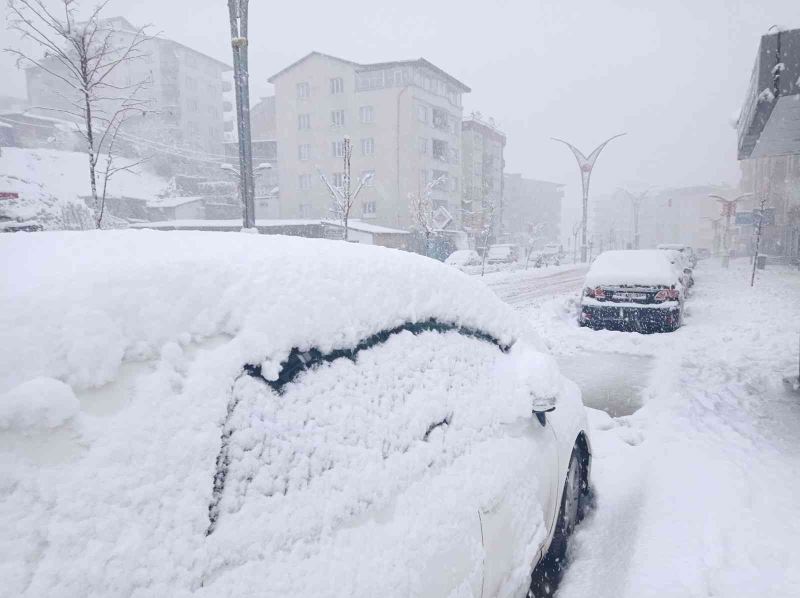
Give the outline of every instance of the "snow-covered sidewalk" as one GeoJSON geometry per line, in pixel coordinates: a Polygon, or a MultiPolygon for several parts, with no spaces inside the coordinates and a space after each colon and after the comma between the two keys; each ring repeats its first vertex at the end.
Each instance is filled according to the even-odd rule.
{"type": "Polygon", "coordinates": [[[618,354],[622,364],[629,355],[650,356],[652,365],[639,399],[644,405],[631,416],[613,419],[601,411],[592,410],[594,454],[593,474],[598,508],[579,529],[573,542],[572,561],[558,593],[559,598],[587,597],[800,596],[800,516],[800,400],[785,391],[780,379],[795,366],[800,317],[800,273],[777,269],[759,272],[756,288],[750,288],[746,262],[742,261],[727,271],[705,262],[697,271],[695,292],[687,304],[686,325],[674,334],[646,335],[583,329],[574,324],[575,296],[572,292],[553,299],[543,299],[523,308],[557,355],[571,357],[572,364],[599,354],[618,354]]]}

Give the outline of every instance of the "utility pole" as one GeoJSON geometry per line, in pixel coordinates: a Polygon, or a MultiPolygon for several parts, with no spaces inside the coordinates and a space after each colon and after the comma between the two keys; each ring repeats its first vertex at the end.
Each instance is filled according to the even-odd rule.
{"type": "Polygon", "coordinates": [[[228,0],[234,72],[234,80],[237,114],[237,125],[239,153],[240,195],[243,208],[243,229],[255,229],[254,182],[252,156],[250,117],[248,56],[248,0],[228,0]]]}
{"type": "Polygon", "coordinates": [[[767,194],[764,194],[760,202],[759,218],[756,230],[755,249],[754,248],[753,265],[751,279],[751,287],[755,286],[754,285],[755,276],[759,254],[760,243],[765,210],[767,199],[767,194]]]}
{"type": "Polygon", "coordinates": [[[582,216],[581,229],[582,233],[581,260],[584,264],[587,260],[587,237],[588,195],[590,179],[593,167],[602,149],[612,140],[626,134],[622,133],[609,138],[592,151],[587,157],[573,145],[561,139],[555,138],[551,138],[568,146],[576,158],[581,175],[582,185],[582,216]]]}
{"type": "Polygon", "coordinates": [[[752,196],[752,193],[746,193],[738,196],[734,199],[727,199],[719,195],[711,194],[708,196],[715,199],[721,204],[722,215],[725,219],[725,225],[723,235],[723,249],[722,264],[725,268],[729,267],[730,253],[730,229],[731,217],[735,215],[737,202],[745,198],[752,196]]]}

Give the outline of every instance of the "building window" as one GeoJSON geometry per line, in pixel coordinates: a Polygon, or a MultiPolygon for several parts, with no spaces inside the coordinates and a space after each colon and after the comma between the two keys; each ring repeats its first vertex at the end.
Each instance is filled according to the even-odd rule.
{"type": "Polygon", "coordinates": [[[375,151],[375,147],[374,138],[367,138],[361,139],[361,143],[362,155],[367,156],[374,155],[375,151]]]}
{"type": "Polygon", "coordinates": [[[361,106],[359,110],[360,119],[361,123],[367,124],[374,122],[374,111],[373,106],[361,106]]]}
{"type": "Polygon", "coordinates": [[[310,159],[310,144],[302,144],[298,146],[298,159],[302,161],[306,161],[310,159]]]}
{"type": "Polygon", "coordinates": [[[345,114],[344,110],[336,110],[331,112],[331,125],[335,127],[343,127],[345,124],[345,114]]]}
{"type": "Polygon", "coordinates": [[[418,146],[420,155],[421,154],[427,154],[428,152],[428,142],[427,138],[421,137],[419,137],[419,141],[418,139],[419,144],[418,146]]]}
{"type": "Polygon", "coordinates": [[[432,154],[433,158],[447,163],[448,157],[448,145],[446,141],[441,140],[437,139],[432,139],[432,154]]]}
{"type": "Polygon", "coordinates": [[[332,180],[331,182],[332,186],[337,187],[335,188],[340,188],[344,186],[344,172],[335,172],[332,176],[332,180]]]}
{"type": "Polygon", "coordinates": [[[330,78],[330,90],[331,94],[343,93],[344,89],[343,79],[340,77],[330,78]]]}
{"type": "Polygon", "coordinates": [[[305,203],[300,203],[299,206],[299,214],[301,218],[310,218],[312,209],[311,204],[305,203]]]}
{"type": "Polygon", "coordinates": [[[432,111],[432,125],[436,128],[442,130],[450,130],[448,114],[446,111],[440,109],[434,108],[432,111]]]}
{"type": "Polygon", "coordinates": [[[362,216],[368,218],[376,216],[376,201],[368,201],[362,203],[362,216]]]}
{"type": "Polygon", "coordinates": [[[450,162],[454,164],[458,164],[460,159],[460,153],[458,149],[456,148],[451,148],[450,151],[450,162]]]}
{"type": "Polygon", "coordinates": [[[340,158],[344,157],[344,141],[340,140],[338,141],[334,141],[331,143],[332,151],[332,156],[336,158],[340,158]]]}
{"type": "Polygon", "coordinates": [[[373,187],[375,179],[375,170],[366,170],[361,172],[361,181],[363,181],[364,187],[373,187]]]}
{"type": "Polygon", "coordinates": [[[298,185],[299,189],[303,191],[307,191],[311,189],[311,175],[307,174],[302,174],[298,176],[298,185]]]}
{"type": "Polygon", "coordinates": [[[428,183],[428,171],[425,169],[421,169],[420,172],[419,185],[424,188],[428,183]]]}
{"type": "Polygon", "coordinates": [[[188,107],[190,111],[195,112],[197,112],[198,108],[198,103],[196,99],[191,99],[186,103],[188,103],[188,107]]]}
{"type": "Polygon", "coordinates": [[[310,129],[310,114],[298,114],[298,130],[305,130],[310,129]]]}
{"type": "Polygon", "coordinates": [[[297,84],[296,88],[297,92],[297,98],[302,99],[310,97],[310,86],[308,82],[302,82],[297,84]]]}
{"type": "Polygon", "coordinates": [[[197,85],[197,83],[195,79],[189,76],[185,76],[185,84],[187,89],[191,89],[192,90],[196,89],[197,85]]]}
{"type": "Polygon", "coordinates": [[[428,109],[425,105],[417,104],[417,118],[419,122],[428,123],[428,109]]]}
{"type": "Polygon", "coordinates": [[[432,170],[432,181],[437,181],[433,188],[439,190],[447,190],[449,186],[448,175],[447,171],[436,170],[432,170]]]}

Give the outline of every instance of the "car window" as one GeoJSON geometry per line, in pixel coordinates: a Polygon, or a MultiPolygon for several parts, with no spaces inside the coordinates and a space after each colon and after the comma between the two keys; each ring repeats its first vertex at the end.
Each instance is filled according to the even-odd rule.
{"type": "Polygon", "coordinates": [[[293,352],[277,380],[267,382],[254,367],[248,367],[234,386],[222,437],[209,513],[211,534],[222,519],[240,511],[249,501],[271,501],[289,510],[291,502],[312,500],[312,494],[350,487],[355,502],[342,505],[338,517],[366,507],[374,492],[375,476],[395,489],[423,469],[446,462],[489,431],[499,420],[510,416],[511,402],[500,401],[491,374],[505,355],[504,348],[488,336],[472,331],[428,323],[405,326],[367,339],[354,350],[323,354],[317,351],[293,352]],[[374,470],[374,476],[363,476],[364,468],[374,470]],[[448,450],[441,452],[446,435],[448,450]]]}

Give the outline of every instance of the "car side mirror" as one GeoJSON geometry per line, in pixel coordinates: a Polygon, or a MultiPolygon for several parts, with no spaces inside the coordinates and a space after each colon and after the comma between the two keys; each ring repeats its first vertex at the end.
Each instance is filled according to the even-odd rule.
{"type": "Polygon", "coordinates": [[[532,412],[543,427],[546,423],[546,413],[553,412],[556,408],[556,398],[554,395],[543,397],[533,396],[532,407],[532,412]]]}

